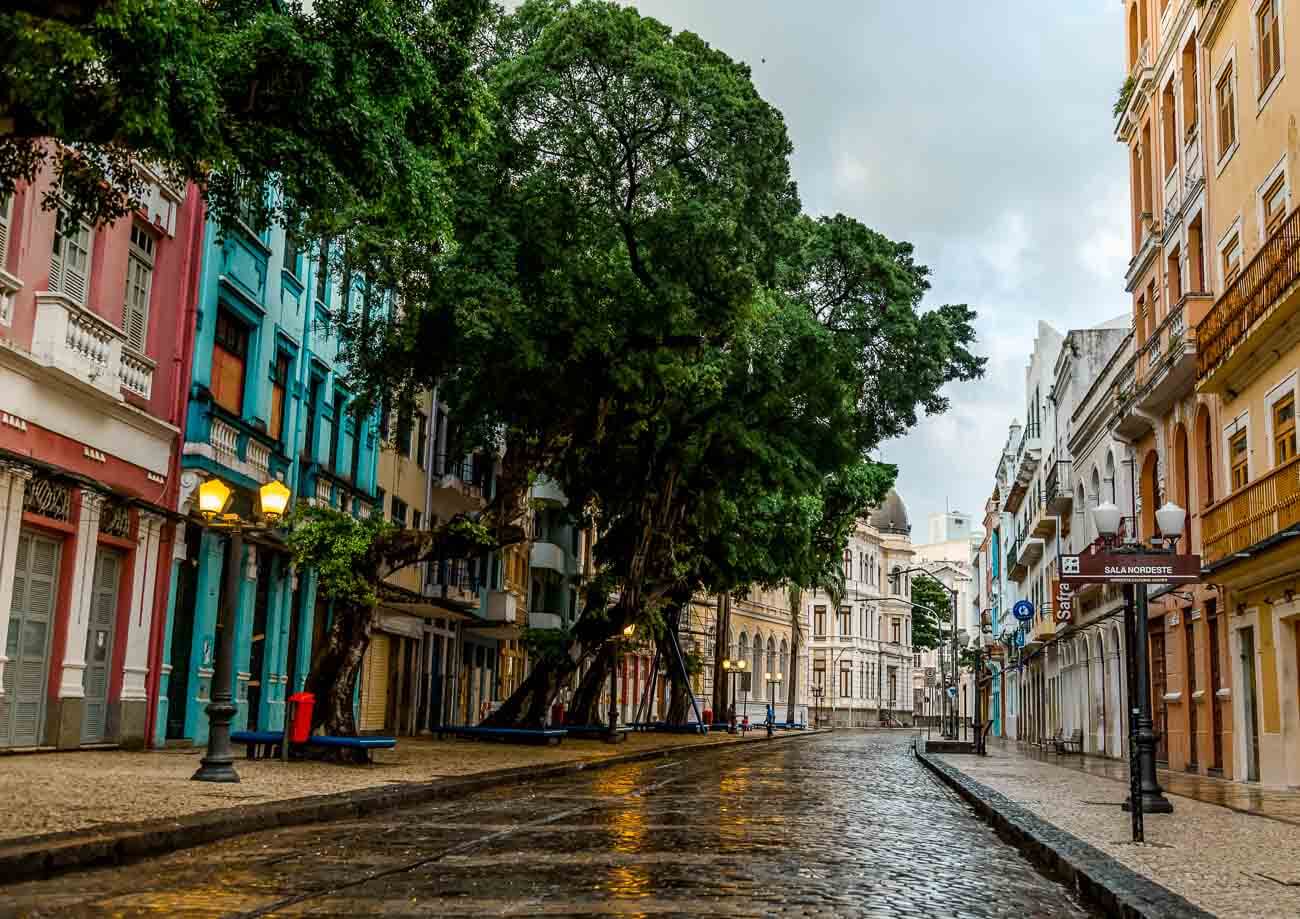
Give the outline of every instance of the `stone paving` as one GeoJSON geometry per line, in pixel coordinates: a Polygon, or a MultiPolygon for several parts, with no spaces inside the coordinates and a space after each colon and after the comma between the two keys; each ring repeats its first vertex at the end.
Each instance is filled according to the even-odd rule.
{"type": "MultiPolygon", "coordinates": [[[[1260,810],[1245,813],[1214,803],[1170,794],[1175,810],[1171,815],[1145,815],[1145,846],[1131,843],[1130,816],[1119,807],[1129,791],[1124,768],[1088,771],[1099,764],[1078,763],[1076,757],[1047,758],[1006,745],[990,744],[988,757],[950,755],[937,758],[1164,887],[1223,919],[1300,916],[1300,826],[1288,817],[1267,818],[1260,810]]],[[[1189,781],[1180,787],[1192,791],[1210,786],[1189,781]]],[[[1283,792],[1277,800],[1286,811],[1289,795],[1283,792]]],[[[1256,801],[1257,808],[1266,809],[1267,794],[1256,801]]]]}
{"type": "Polygon", "coordinates": [[[240,757],[236,764],[242,782],[228,785],[190,781],[203,751],[191,748],[143,752],[106,751],[0,755],[0,840],[101,827],[114,823],[180,816],[234,806],[460,776],[500,769],[597,760],[605,757],[654,749],[732,743],[741,738],[723,733],[699,735],[637,733],[618,746],[591,739],[569,739],[557,746],[534,746],[420,738],[401,738],[395,751],[377,751],[374,766],[346,766],[315,762],[248,761],[240,757]]]}
{"type": "Polygon", "coordinates": [[[1040,917],[1087,916],[1061,885],[1040,874],[912,757],[908,734],[843,731],[779,745],[759,745],[639,763],[506,788],[353,821],[265,832],[119,868],[102,869],[4,888],[0,913],[24,916],[161,915],[192,917],[386,914],[454,916],[712,915],[719,916],[1040,917]]]}

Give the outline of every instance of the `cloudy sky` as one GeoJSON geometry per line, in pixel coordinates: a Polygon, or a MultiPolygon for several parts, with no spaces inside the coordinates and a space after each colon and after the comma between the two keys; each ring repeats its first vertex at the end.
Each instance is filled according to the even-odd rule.
{"type": "Polygon", "coordinates": [[[678,29],[689,29],[752,67],[759,91],[784,112],[795,147],[794,168],[806,211],[816,213],[844,212],[897,239],[910,240],[933,271],[932,303],[967,302],[979,313],[980,352],[990,357],[986,379],[952,388],[949,413],[924,420],[907,438],[884,445],[883,458],[900,465],[899,491],[909,506],[915,537],[924,539],[926,515],[949,507],[981,515],[1011,418],[1023,413],[1024,372],[1038,320],[1045,319],[1063,330],[1098,323],[1127,311],[1122,277],[1127,259],[1127,176],[1122,147],[1112,140],[1111,107],[1122,79],[1123,27],[1119,0],[814,0],[636,0],[636,7],[678,29]]]}

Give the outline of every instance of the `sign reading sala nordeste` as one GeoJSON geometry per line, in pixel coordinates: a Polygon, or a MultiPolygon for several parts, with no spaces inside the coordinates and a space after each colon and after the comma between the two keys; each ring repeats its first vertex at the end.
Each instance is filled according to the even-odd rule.
{"type": "Polygon", "coordinates": [[[1061,556],[1060,579],[1062,583],[1075,587],[1090,583],[1135,584],[1175,584],[1194,583],[1200,580],[1201,560],[1199,555],[1176,555],[1153,553],[1129,554],[1117,554],[1104,552],[1061,556]]]}

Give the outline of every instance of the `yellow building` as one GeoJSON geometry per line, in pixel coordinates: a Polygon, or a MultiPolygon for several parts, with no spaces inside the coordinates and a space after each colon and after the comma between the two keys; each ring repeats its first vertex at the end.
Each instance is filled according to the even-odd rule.
{"type": "Polygon", "coordinates": [[[1212,404],[1200,448],[1210,460],[1203,480],[1210,500],[1202,513],[1202,554],[1208,580],[1217,585],[1219,607],[1226,612],[1232,693],[1234,776],[1271,785],[1300,785],[1300,639],[1300,476],[1295,423],[1300,342],[1300,217],[1293,209],[1292,186],[1300,163],[1296,123],[1300,92],[1300,0],[1214,0],[1201,10],[1196,47],[1206,77],[1202,85],[1209,220],[1206,228],[1207,270],[1217,296],[1196,328],[1196,387],[1212,404]]]}

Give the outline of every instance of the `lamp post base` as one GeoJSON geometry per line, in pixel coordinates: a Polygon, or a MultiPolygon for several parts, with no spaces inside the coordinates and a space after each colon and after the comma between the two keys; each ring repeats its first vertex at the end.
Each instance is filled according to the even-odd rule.
{"type": "MultiPolygon", "coordinates": [[[[1141,807],[1143,814],[1162,813],[1172,813],[1174,809],[1172,803],[1158,790],[1153,792],[1144,791],[1141,796],[1141,807]]],[[[1126,797],[1122,805],[1122,809],[1127,812],[1131,810],[1131,799],[1126,797]]]]}
{"type": "Polygon", "coordinates": [[[231,761],[226,759],[203,757],[200,767],[192,776],[192,780],[199,781],[231,783],[240,783],[240,778],[231,761]]]}

